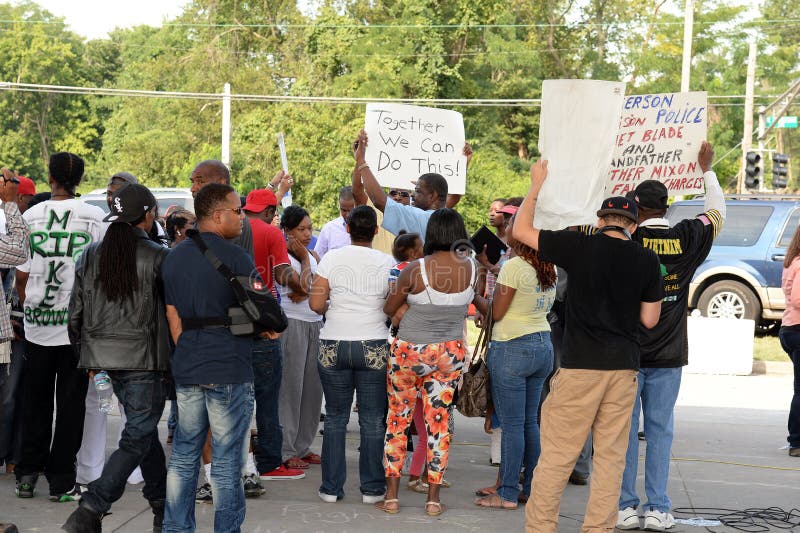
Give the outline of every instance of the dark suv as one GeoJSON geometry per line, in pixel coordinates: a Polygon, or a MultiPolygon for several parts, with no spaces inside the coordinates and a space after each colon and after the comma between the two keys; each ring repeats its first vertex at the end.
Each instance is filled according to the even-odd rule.
{"type": "MultiPolygon", "coordinates": [[[[785,305],[784,295],[781,286],[781,275],[786,251],[800,220],[800,197],[768,196],[732,196],[726,198],[726,220],[705,262],[698,268],[690,286],[689,307],[699,309],[703,316],[755,319],[758,329],[763,331],[780,322],[785,305]]],[[[670,207],[666,218],[673,224],[685,218],[691,218],[703,211],[703,199],[674,202],[670,207]]]]}

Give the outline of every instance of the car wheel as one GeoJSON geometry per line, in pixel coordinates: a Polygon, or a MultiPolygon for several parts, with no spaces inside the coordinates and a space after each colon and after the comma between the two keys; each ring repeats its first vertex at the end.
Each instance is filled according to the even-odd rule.
{"type": "Polygon", "coordinates": [[[736,281],[728,280],[722,280],[714,283],[704,290],[698,302],[698,306],[703,316],[714,318],[752,319],[758,323],[760,319],[761,305],[756,295],[744,284],[736,281]]]}

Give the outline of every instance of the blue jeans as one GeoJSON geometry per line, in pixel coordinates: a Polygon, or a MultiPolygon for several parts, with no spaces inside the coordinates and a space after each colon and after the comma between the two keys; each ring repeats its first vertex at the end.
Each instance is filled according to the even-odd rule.
{"type": "Polygon", "coordinates": [[[120,439],[118,448],[108,459],[99,478],[89,484],[88,492],[82,496],[81,505],[87,506],[97,513],[106,513],[111,507],[112,503],[118,500],[124,492],[128,476],[140,465],[145,483],[142,495],[149,500],[164,500],[166,496],[166,468],[164,452],[158,437],[158,423],[163,412],[165,403],[165,386],[163,374],[155,371],[109,371],[115,393],[124,409],[127,420],[120,439]]]}
{"type": "Polygon", "coordinates": [[[360,438],[359,471],[361,493],[365,495],[383,495],[386,489],[383,462],[384,439],[386,430],[386,416],[388,408],[386,374],[389,347],[385,340],[351,341],[320,340],[320,351],[318,367],[326,404],[326,413],[322,452],[322,483],[319,490],[323,493],[336,496],[341,500],[344,496],[343,488],[346,478],[345,443],[346,428],[350,415],[354,389],[357,397],[360,438]]]}
{"type": "Polygon", "coordinates": [[[636,489],[636,483],[639,458],[639,446],[638,433],[640,408],[644,416],[644,430],[647,440],[645,466],[645,492],[648,500],[643,507],[644,511],[655,510],[668,513],[672,505],[667,493],[667,485],[669,474],[671,449],[673,438],[674,408],[680,387],[683,368],[676,368],[643,368],[638,371],[638,390],[633,409],[625,467],[620,495],[619,508],[624,509],[628,507],[637,508],[640,502],[636,489]]]}
{"type": "Polygon", "coordinates": [[[783,348],[789,356],[793,363],[794,367],[794,392],[790,407],[788,421],[788,436],[787,440],[791,448],[795,448],[800,447],[800,328],[793,326],[788,327],[781,327],[779,334],[780,341],[783,348]]]}
{"type": "Polygon", "coordinates": [[[209,428],[212,434],[212,450],[211,483],[214,496],[214,533],[239,532],[245,517],[245,503],[243,485],[241,479],[242,443],[248,431],[253,407],[253,383],[220,385],[216,384],[175,386],[179,412],[177,429],[174,438],[167,476],[167,497],[163,533],[193,532],[196,526],[194,513],[195,503],[195,492],[201,453],[209,428]]]}
{"type": "Polygon", "coordinates": [[[254,452],[256,464],[260,473],[270,472],[280,466],[282,461],[282,430],[279,420],[279,397],[282,374],[283,357],[280,340],[259,338],[254,341],[252,356],[253,361],[256,413],[256,422],[258,433],[257,448],[254,452]]]}
{"type": "Polygon", "coordinates": [[[538,411],[543,385],[553,367],[553,349],[549,332],[537,332],[505,341],[492,341],[487,361],[490,377],[493,402],[502,428],[502,437],[501,441],[502,461],[500,469],[501,485],[497,492],[505,501],[516,502],[519,495],[519,473],[524,463],[524,472],[522,493],[530,495],[533,472],[540,454],[540,433],[538,421],[538,411]]]}

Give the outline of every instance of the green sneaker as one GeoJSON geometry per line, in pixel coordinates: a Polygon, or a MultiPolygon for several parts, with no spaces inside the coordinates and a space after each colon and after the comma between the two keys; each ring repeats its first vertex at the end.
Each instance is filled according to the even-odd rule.
{"type": "Polygon", "coordinates": [[[60,503],[78,501],[80,500],[82,494],[86,490],[79,484],[75,484],[75,486],[69,491],[65,493],[55,494],[51,494],[49,497],[50,501],[60,503]]]}
{"type": "Polygon", "coordinates": [[[35,493],[35,484],[27,481],[22,481],[18,480],[16,483],[16,487],[15,491],[18,498],[33,498],[35,493]]]}

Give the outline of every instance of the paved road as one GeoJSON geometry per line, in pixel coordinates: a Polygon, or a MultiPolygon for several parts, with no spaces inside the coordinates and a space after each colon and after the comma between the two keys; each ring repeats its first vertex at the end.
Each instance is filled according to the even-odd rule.
{"type": "MultiPolygon", "coordinates": [[[[675,507],[722,507],[732,509],[778,506],[788,511],[799,504],[800,458],[789,458],[785,449],[786,417],[792,389],[792,376],[755,376],[741,377],[686,375],[676,411],[676,437],[671,468],[670,495],[675,507]]],[[[524,510],[510,511],[483,510],[472,506],[474,490],[491,482],[498,471],[488,464],[488,437],[482,432],[482,420],[459,417],[456,423],[456,435],[447,476],[454,486],[443,491],[443,500],[450,508],[440,518],[428,518],[423,511],[424,495],[401,490],[401,513],[390,516],[361,503],[357,487],[357,414],[353,414],[349,428],[347,496],[337,504],[321,503],[316,494],[320,479],[319,467],[312,467],[306,479],[297,481],[267,482],[267,495],[248,501],[247,516],[243,531],[250,533],[307,532],[311,533],[396,532],[434,529],[438,532],[522,531],[524,522],[524,510]]],[[[14,497],[13,476],[2,474],[0,478],[0,521],[13,521],[24,531],[56,532],[74,507],[75,503],[55,504],[40,495],[30,501],[14,497]]],[[[103,523],[105,531],[135,533],[148,531],[151,523],[150,510],[140,493],[140,486],[129,486],[126,492],[103,523]]],[[[577,532],[589,492],[588,487],[568,486],[563,497],[559,531],[577,532]]],[[[213,506],[197,504],[198,531],[212,531],[213,506]]],[[[701,532],[703,528],[680,524],[672,531],[701,532]]],[[[109,435],[115,435],[119,418],[113,416],[109,435]]],[[[734,531],[731,527],[711,527],[710,531],[734,531]]],[[[39,494],[47,494],[46,482],[42,479],[39,494]]],[[[315,450],[321,448],[321,436],[315,450]]]]}

